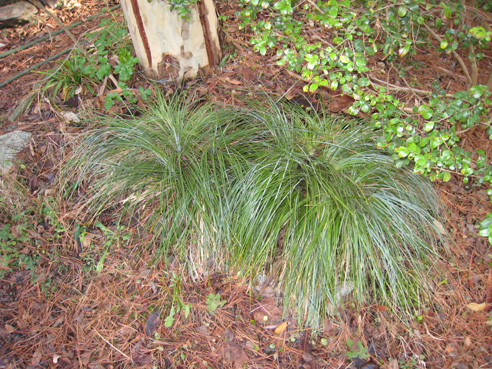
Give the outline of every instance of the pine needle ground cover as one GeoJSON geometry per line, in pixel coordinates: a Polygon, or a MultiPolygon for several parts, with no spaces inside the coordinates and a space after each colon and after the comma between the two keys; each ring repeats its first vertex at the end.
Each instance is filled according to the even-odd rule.
{"type": "Polygon", "coordinates": [[[377,303],[407,314],[425,301],[432,288],[429,272],[437,259],[437,244],[443,241],[439,219],[439,202],[430,182],[407,170],[395,168],[392,158],[376,148],[375,140],[378,134],[362,121],[348,120],[309,113],[292,105],[253,105],[248,109],[218,108],[205,104],[191,104],[179,97],[167,101],[162,97],[140,116],[132,119],[114,117],[105,119],[101,127],[86,134],[69,163],[66,180],[72,183],[71,196],[83,194],[84,208],[94,217],[117,204],[123,204],[124,214],[138,219],[158,237],[156,257],[172,257],[188,263],[190,273],[197,277],[208,268],[233,270],[252,280],[258,275],[273,274],[281,287],[285,303],[302,322],[316,328],[325,315],[334,314],[341,305],[341,288],[347,288],[351,291],[351,301],[358,305],[377,303]],[[82,192],[76,189],[84,183],[88,189],[82,192]]]}

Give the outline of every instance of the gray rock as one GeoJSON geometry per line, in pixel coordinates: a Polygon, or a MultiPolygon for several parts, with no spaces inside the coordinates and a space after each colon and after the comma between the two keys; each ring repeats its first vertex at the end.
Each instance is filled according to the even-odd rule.
{"type": "MultiPolygon", "coordinates": [[[[41,0],[39,1],[47,7],[53,8],[60,3],[60,4],[64,1],[60,0],[41,0]]],[[[23,0],[0,0],[0,6],[2,6],[9,5],[9,4],[21,2],[23,0]]]]}
{"type": "Polygon", "coordinates": [[[10,27],[14,27],[21,24],[26,23],[33,15],[37,13],[37,8],[33,5],[25,1],[23,1],[0,7],[0,29],[10,27]]]}
{"type": "Polygon", "coordinates": [[[13,164],[12,160],[14,159],[15,155],[23,149],[26,145],[31,137],[31,133],[22,131],[14,131],[0,136],[0,173],[4,172],[9,170],[13,164]]]}

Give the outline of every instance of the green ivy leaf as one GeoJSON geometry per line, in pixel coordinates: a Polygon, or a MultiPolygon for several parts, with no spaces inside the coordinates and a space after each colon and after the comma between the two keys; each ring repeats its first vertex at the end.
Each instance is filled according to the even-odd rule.
{"type": "Polygon", "coordinates": [[[173,324],[175,320],[174,318],[175,312],[174,304],[171,308],[169,315],[165,318],[164,325],[168,328],[170,328],[173,324]]]}
{"type": "Polygon", "coordinates": [[[407,146],[407,147],[409,151],[415,154],[420,154],[420,148],[414,143],[412,143],[407,146]]]}
{"type": "Polygon", "coordinates": [[[342,63],[346,64],[350,62],[350,59],[345,55],[340,55],[340,57],[339,58],[342,63]]]}
{"type": "Polygon", "coordinates": [[[425,105],[421,105],[418,109],[418,111],[422,116],[425,119],[429,119],[433,117],[434,112],[429,106],[425,105]]]}
{"type": "Polygon", "coordinates": [[[396,149],[396,153],[397,152],[399,157],[402,158],[408,157],[409,151],[406,147],[400,147],[396,149]]]}
{"type": "Polygon", "coordinates": [[[364,43],[361,39],[357,39],[353,41],[354,49],[358,52],[362,52],[364,49],[364,43]]]}
{"type": "Polygon", "coordinates": [[[361,106],[361,110],[365,113],[369,113],[371,109],[369,104],[364,104],[361,106]]]}
{"type": "Polygon", "coordinates": [[[486,89],[486,87],[484,86],[472,86],[470,89],[470,93],[473,97],[478,99],[479,98],[482,96],[486,89]]]}
{"type": "Polygon", "coordinates": [[[481,229],[478,233],[480,236],[487,237],[490,235],[490,229],[488,228],[483,228],[485,229],[481,229]]]}
{"type": "Polygon", "coordinates": [[[400,17],[404,17],[407,13],[407,9],[404,5],[400,5],[398,8],[398,14],[400,17]]]}
{"type": "Polygon", "coordinates": [[[457,112],[455,116],[453,117],[457,120],[462,122],[466,120],[470,115],[471,114],[469,110],[464,110],[457,112]]]}
{"type": "Polygon", "coordinates": [[[434,121],[430,121],[425,123],[423,128],[424,130],[424,131],[428,132],[434,129],[435,123],[434,121]]]}
{"type": "Polygon", "coordinates": [[[328,13],[332,18],[336,18],[337,17],[339,8],[336,6],[331,6],[329,10],[328,9],[328,13]]]}
{"type": "Polygon", "coordinates": [[[451,173],[446,171],[447,172],[443,172],[442,177],[442,181],[444,182],[448,182],[451,178],[451,173]]]}

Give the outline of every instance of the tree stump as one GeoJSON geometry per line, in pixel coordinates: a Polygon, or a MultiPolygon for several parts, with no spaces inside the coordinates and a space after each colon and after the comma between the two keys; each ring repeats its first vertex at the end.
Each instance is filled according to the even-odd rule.
{"type": "Polygon", "coordinates": [[[122,6],[137,55],[142,66],[149,77],[159,79],[193,78],[200,72],[208,74],[213,66],[220,61],[220,44],[217,31],[218,24],[214,5],[212,0],[202,0],[198,3],[190,6],[191,12],[188,20],[184,19],[175,11],[171,11],[168,0],[121,0],[122,6]]]}

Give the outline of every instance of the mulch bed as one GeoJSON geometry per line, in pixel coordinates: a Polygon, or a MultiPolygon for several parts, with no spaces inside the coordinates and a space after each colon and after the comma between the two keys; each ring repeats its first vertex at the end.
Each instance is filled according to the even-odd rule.
{"type": "MultiPolygon", "coordinates": [[[[251,287],[235,276],[208,272],[198,279],[192,279],[184,266],[154,262],[151,236],[133,236],[131,244],[111,248],[100,274],[94,270],[105,248],[105,237],[97,228],[90,228],[83,243],[74,233],[76,203],[62,202],[57,194],[56,175],[68,142],[86,128],[66,122],[58,110],[41,97],[15,123],[5,120],[21,99],[29,93],[41,76],[32,72],[0,89],[0,135],[19,128],[33,133],[32,143],[19,155],[26,166],[16,168],[11,174],[27,189],[28,197],[16,199],[14,187],[0,187],[4,195],[11,196],[12,212],[43,207],[43,195],[49,196],[58,212],[39,219],[33,209],[16,222],[28,226],[30,239],[21,253],[40,255],[38,266],[32,271],[21,269],[6,274],[0,281],[0,368],[193,368],[342,368],[348,366],[366,369],[382,366],[389,368],[492,368],[492,334],[487,310],[474,311],[467,307],[471,303],[492,302],[491,248],[486,239],[477,236],[477,225],[492,208],[486,188],[472,183],[465,186],[458,177],[445,184],[438,184],[449,231],[454,241],[440,268],[439,284],[428,310],[407,326],[380,306],[369,306],[358,313],[347,309],[338,320],[326,320],[321,335],[299,326],[279,305],[280,293],[268,284],[251,287]],[[357,350],[358,340],[367,348],[372,360],[348,360],[347,352],[357,350]],[[210,311],[206,297],[218,293],[225,304],[214,313],[210,311]],[[347,338],[355,342],[355,347],[347,347],[347,338]],[[176,314],[169,315],[173,306],[176,314]]],[[[213,76],[186,82],[186,88],[198,96],[206,96],[216,103],[237,105],[260,91],[307,104],[322,104],[333,114],[342,113],[352,102],[350,97],[327,91],[317,96],[302,96],[302,79],[277,66],[273,57],[256,55],[248,45],[250,35],[239,31],[232,4],[222,2],[217,4],[219,12],[230,16],[223,44],[236,50],[237,56],[215,70],[213,76]]],[[[72,41],[63,33],[28,49],[4,58],[0,72],[2,81],[72,45],[72,41]]],[[[433,59],[432,68],[419,68],[416,75],[423,85],[430,88],[436,68],[444,69],[442,76],[453,91],[463,89],[464,81],[458,69],[450,71],[450,61],[432,50],[417,56],[416,63],[424,64],[433,59]]],[[[51,19],[41,14],[34,23],[0,33],[5,50],[25,43],[59,28],[51,19]]],[[[53,11],[66,25],[101,12],[100,0],[87,0],[81,6],[53,11]]],[[[487,134],[477,128],[466,133],[463,141],[466,149],[491,151],[487,134]]],[[[101,19],[97,18],[71,30],[77,38],[97,28],[101,19]]],[[[86,98],[78,108],[87,111],[96,106],[94,99],[86,98]]],[[[407,90],[395,94],[403,101],[415,98],[407,90]]],[[[109,214],[101,221],[112,229],[115,219],[109,214]]],[[[127,231],[137,235],[138,224],[130,224],[127,231]]],[[[161,88],[173,91],[181,86],[167,84],[161,88]]],[[[56,62],[43,65],[43,70],[54,68],[56,62]]],[[[122,17],[121,10],[115,10],[115,16],[122,17]]]]}

